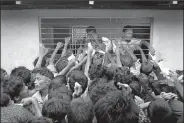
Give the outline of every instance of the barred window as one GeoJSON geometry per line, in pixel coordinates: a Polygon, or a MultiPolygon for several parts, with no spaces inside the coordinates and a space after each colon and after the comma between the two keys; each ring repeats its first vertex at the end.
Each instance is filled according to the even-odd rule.
{"type": "MultiPolygon", "coordinates": [[[[55,49],[57,42],[63,42],[64,44],[64,38],[67,37],[71,37],[71,43],[69,47],[69,49],[70,47],[75,55],[77,53],[77,49],[80,45],[84,44],[85,38],[87,34],[86,33],[86,27],[90,26],[94,26],[96,29],[98,34],[111,40],[122,37],[122,31],[123,27],[127,25],[131,25],[133,27],[133,31],[134,33],[133,37],[136,38],[150,42],[152,41],[152,18],[41,18],[39,19],[40,29],[40,43],[42,43],[52,51],[55,49]]],[[[57,54],[56,56],[56,60],[58,60],[62,51],[62,49],[60,49],[57,54]]],[[[146,47],[142,46],[143,49],[146,54],[148,54],[148,51],[146,47]]],[[[49,58],[51,56],[52,52],[49,54],[49,58]]]]}

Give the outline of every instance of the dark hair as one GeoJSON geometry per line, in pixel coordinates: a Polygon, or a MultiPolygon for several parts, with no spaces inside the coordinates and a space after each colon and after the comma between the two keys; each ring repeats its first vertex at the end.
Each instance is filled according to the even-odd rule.
{"type": "Polygon", "coordinates": [[[28,123],[54,123],[52,120],[52,119],[45,117],[37,117],[27,122],[28,123]]]}
{"type": "Polygon", "coordinates": [[[20,66],[12,70],[10,75],[22,77],[24,81],[25,85],[26,85],[30,82],[31,76],[31,71],[25,67],[24,66],[20,66]]]}
{"type": "Polygon", "coordinates": [[[68,90],[66,86],[62,86],[62,87],[57,88],[53,90],[49,91],[48,95],[48,99],[55,98],[62,99],[66,100],[70,102],[72,98],[72,93],[68,90]]]}
{"type": "Polygon", "coordinates": [[[132,92],[133,94],[138,96],[142,98],[143,98],[143,97],[142,93],[141,93],[143,89],[140,84],[136,81],[132,81],[129,85],[132,90],[132,92]]]}
{"type": "Polygon", "coordinates": [[[105,67],[104,77],[108,79],[106,80],[113,80],[116,73],[117,67],[113,66],[109,67],[105,67]]]}
{"type": "Polygon", "coordinates": [[[48,77],[51,81],[54,77],[53,73],[48,69],[43,67],[41,68],[37,68],[35,73],[38,74],[42,75],[43,76],[48,77]]]}
{"type": "Polygon", "coordinates": [[[90,80],[92,80],[96,78],[102,78],[104,76],[105,70],[104,68],[106,68],[102,65],[91,64],[89,68],[89,73],[88,71],[90,80]]]}
{"type": "Polygon", "coordinates": [[[55,66],[58,73],[62,71],[68,64],[68,59],[65,57],[63,57],[63,58],[59,60],[56,64],[56,66],[55,66]]]}
{"type": "Polygon", "coordinates": [[[93,26],[88,26],[86,29],[87,34],[88,33],[91,32],[96,33],[96,28],[93,26]]]}
{"type": "Polygon", "coordinates": [[[82,92],[83,94],[86,89],[88,84],[88,79],[85,74],[81,71],[75,70],[73,70],[69,76],[69,84],[70,88],[72,91],[73,93],[74,91],[75,82],[78,82],[82,87],[82,92]]]}
{"type": "Polygon", "coordinates": [[[118,68],[114,78],[114,83],[117,88],[119,88],[117,84],[119,82],[124,84],[128,84],[133,80],[134,76],[133,75],[128,68],[122,67],[123,68],[118,68]]]}
{"type": "Polygon", "coordinates": [[[5,73],[6,74],[8,73],[3,69],[1,67],[1,81],[2,83],[8,79],[5,77],[5,73]]]}
{"type": "Polygon", "coordinates": [[[125,32],[127,31],[125,30],[132,29],[133,29],[131,25],[128,25],[124,26],[124,27],[122,31],[125,32]]]}
{"type": "Polygon", "coordinates": [[[141,64],[141,67],[140,72],[145,74],[148,75],[153,71],[153,65],[148,61],[149,62],[145,62],[141,64]]]}
{"type": "Polygon", "coordinates": [[[156,95],[160,95],[161,92],[166,92],[167,93],[171,92],[177,94],[177,91],[175,87],[169,86],[166,84],[162,84],[161,85],[162,81],[166,81],[168,80],[157,80],[151,84],[153,90],[156,95]]]}
{"type": "Polygon", "coordinates": [[[22,91],[24,84],[24,82],[22,78],[17,76],[11,76],[8,81],[9,82],[4,83],[3,85],[3,89],[4,93],[8,94],[13,101],[14,99],[14,97],[18,97],[19,96],[21,91],[22,91]]]}
{"type": "Polygon", "coordinates": [[[131,57],[132,56],[126,55],[121,55],[121,58],[120,58],[122,65],[130,68],[131,66],[132,68],[133,60],[131,57]]]}
{"type": "Polygon", "coordinates": [[[131,107],[130,98],[122,93],[122,91],[116,90],[118,91],[114,91],[110,92],[106,95],[100,99],[98,101],[95,105],[94,108],[95,115],[98,123],[112,123],[110,122],[117,123],[137,123],[138,121],[138,114],[134,112],[132,112],[131,107]]]}
{"type": "MultiPolygon", "coordinates": [[[[46,63],[46,59],[47,58],[43,57],[41,65],[41,67],[45,67],[46,63]]],[[[34,61],[33,63],[34,67],[35,67],[38,61],[39,57],[37,57],[34,61]]]]}
{"type": "Polygon", "coordinates": [[[9,95],[5,93],[1,93],[1,103],[0,107],[7,107],[10,101],[11,100],[9,95]]]}
{"type": "Polygon", "coordinates": [[[8,73],[3,69],[1,67],[1,74],[6,73],[8,73]]]}
{"type": "Polygon", "coordinates": [[[152,123],[165,123],[163,122],[168,123],[172,123],[171,120],[172,122],[171,118],[172,120],[172,110],[168,103],[164,100],[162,99],[156,99],[156,100],[151,102],[148,107],[148,116],[149,116],[152,123]]]}
{"type": "Polygon", "coordinates": [[[97,101],[108,93],[112,91],[118,90],[110,83],[100,83],[100,81],[98,85],[97,83],[97,87],[96,85],[89,93],[90,98],[93,104],[95,104],[97,101]]]}
{"type": "Polygon", "coordinates": [[[52,81],[50,84],[48,90],[49,88],[49,92],[52,90],[54,90],[58,88],[66,85],[67,83],[66,76],[60,75],[58,76],[56,76],[52,81]]]}
{"type": "Polygon", "coordinates": [[[73,102],[71,102],[67,116],[68,120],[68,123],[92,123],[94,115],[93,114],[93,109],[92,105],[90,101],[89,102],[85,101],[81,98],[77,98],[73,100],[71,101],[73,102]]]}
{"type": "Polygon", "coordinates": [[[59,123],[63,120],[64,120],[65,117],[68,111],[69,102],[61,99],[53,98],[51,99],[50,99],[44,103],[42,111],[43,116],[48,117],[54,120],[54,121],[58,121],[58,123],[59,123]]]}

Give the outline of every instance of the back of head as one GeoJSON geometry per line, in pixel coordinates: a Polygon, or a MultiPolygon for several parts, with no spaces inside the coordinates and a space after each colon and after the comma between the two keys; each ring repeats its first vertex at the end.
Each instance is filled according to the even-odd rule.
{"type": "Polygon", "coordinates": [[[42,68],[38,68],[34,71],[37,71],[34,73],[42,75],[43,76],[48,77],[51,81],[54,77],[53,73],[48,69],[43,67],[42,68]]]}
{"type": "Polygon", "coordinates": [[[88,33],[91,32],[96,33],[96,28],[93,26],[88,26],[86,29],[87,34],[88,33]]]}
{"type": "Polygon", "coordinates": [[[102,83],[98,82],[101,84],[97,84],[94,88],[92,88],[90,92],[89,90],[89,95],[92,102],[94,104],[101,98],[107,94],[108,93],[112,91],[116,91],[117,90],[115,86],[114,86],[110,83],[102,83]]]}
{"type": "Polygon", "coordinates": [[[85,74],[81,71],[75,70],[73,70],[69,76],[69,86],[73,93],[74,91],[75,83],[78,82],[82,87],[82,92],[83,94],[86,89],[88,84],[88,79],[85,74]]]}
{"type": "Polygon", "coordinates": [[[9,105],[10,101],[10,96],[8,94],[2,93],[1,94],[1,103],[0,107],[7,107],[9,105]]]}
{"type": "Polygon", "coordinates": [[[149,116],[152,123],[170,123],[174,122],[172,120],[172,110],[169,105],[168,102],[164,101],[166,100],[161,99],[157,99],[157,100],[151,102],[148,107],[148,116],[149,116]]]}
{"type": "Polygon", "coordinates": [[[100,99],[98,101],[95,105],[94,108],[96,118],[98,123],[132,123],[138,123],[138,115],[131,111],[131,106],[129,97],[123,94],[121,91],[117,90],[118,91],[114,91],[110,92],[100,99]]]}
{"type": "MultiPolygon", "coordinates": [[[[47,58],[43,57],[41,65],[41,67],[45,67],[46,63],[46,59],[47,58]]],[[[37,57],[34,61],[33,63],[34,67],[35,67],[37,63],[39,58],[37,57]]]]}
{"type": "Polygon", "coordinates": [[[44,117],[36,117],[36,118],[27,122],[28,123],[53,123],[53,122],[50,118],[44,117]]]}
{"type": "Polygon", "coordinates": [[[77,98],[73,100],[71,101],[73,102],[71,102],[67,116],[68,120],[68,123],[92,123],[94,115],[93,117],[93,107],[91,103],[92,102],[85,101],[81,98],[77,98]]]}
{"type": "Polygon", "coordinates": [[[118,68],[114,78],[114,83],[116,87],[118,87],[117,84],[119,82],[125,84],[129,84],[132,80],[134,76],[133,75],[128,68],[122,67],[123,68],[118,68]]]}
{"type": "Polygon", "coordinates": [[[90,80],[92,80],[96,78],[102,78],[105,72],[104,66],[102,65],[91,64],[89,68],[89,73],[88,71],[90,80]]]}
{"type": "Polygon", "coordinates": [[[52,81],[49,86],[49,91],[54,90],[58,88],[66,85],[67,83],[66,77],[62,75],[58,75],[60,76],[56,76],[52,81]]]}
{"type": "Polygon", "coordinates": [[[51,90],[48,94],[48,99],[55,98],[62,99],[67,101],[70,102],[72,98],[72,94],[68,89],[66,86],[61,86],[63,87],[60,87],[54,90],[51,90]]]}
{"type": "Polygon", "coordinates": [[[31,71],[26,68],[27,67],[21,66],[19,67],[18,67],[12,70],[10,75],[22,77],[24,81],[25,85],[26,85],[30,82],[31,76],[31,71]]]}
{"type": "Polygon", "coordinates": [[[66,115],[68,111],[69,102],[61,99],[53,98],[49,100],[44,103],[42,111],[43,116],[48,117],[52,119],[56,122],[57,121],[59,123],[63,120],[64,120],[66,115]]]}
{"type": "Polygon", "coordinates": [[[56,69],[58,73],[62,71],[68,64],[68,59],[64,58],[60,59],[56,64],[56,69]]]}
{"type": "Polygon", "coordinates": [[[24,86],[24,82],[22,78],[17,76],[11,76],[8,81],[9,82],[4,83],[3,85],[3,89],[4,93],[8,94],[13,101],[15,99],[13,98],[20,96],[20,92],[21,92],[24,86]]]}
{"type": "Polygon", "coordinates": [[[133,63],[133,60],[130,55],[124,55],[122,56],[121,54],[121,59],[120,59],[123,66],[131,68],[129,67],[132,67],[133,63]]]}
{"type": "Polygon", "coordinates": [[[149,75],[153,70],[153,65],[149,62],[151,61],[147,61],[147,62],[142,63],[141,67],[141,71],[140,69],[141,73],[147,74],[145,75],[149,75]]]}

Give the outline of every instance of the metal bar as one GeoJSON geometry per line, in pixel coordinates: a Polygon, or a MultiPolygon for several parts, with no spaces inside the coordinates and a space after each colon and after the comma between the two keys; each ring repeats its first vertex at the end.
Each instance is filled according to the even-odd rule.
{"type": "MultiPolygon", "coordinates": [[[[106,29],[104,30],[108,29],[121,30],[122,30],[122,28],[96,28],[97,30],[100,29],[106,29]]],[[[152,29],[150,28],[132,28],[133,30],[138,29],[152,29]]],[[[56,29],[73,29],[71,28],[53,28],[56,29]]],[[[40,28],[43,29],[52,29],[50,28],[40,28]]],[[[125,28],[123,29],[128,29],[129,28],[125,28]]]]}
{"type": "MultiPolygon", "coordinates": [[[[41,33],[45,35],[46,34],[74,34],[72,33],[41,33]]],[[[149,33],[132,33],[134,34],[138,34],[136,35],[141,34],[145,34],[146,36],[146,34],[149,35],[151,34],[149,33]]],[[[112,33],[97,33],[100,34],[116,34],[118,33],[114,33],[110,32],[112,33]]],[[[82,34],[87,34],[85,33],[79,33],[82,34]]],[[[111,30],[111,29],[110,28],[110,30],[111,30]]]]}

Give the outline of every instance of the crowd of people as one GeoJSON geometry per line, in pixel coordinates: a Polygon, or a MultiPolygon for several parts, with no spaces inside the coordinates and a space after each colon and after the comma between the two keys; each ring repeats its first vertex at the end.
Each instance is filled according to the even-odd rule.
{"type": "Polygon", "coordinates": [[[10,74],[5,71],[2,65],[1,72],[1,122],[4,123],[183,123],[183,71],[169,71],[169,75],[163,72],[159,65],[159,61],[154,59],[155,51],[153,47],[148,42],[133,38],[133,31],[132,27],[128,25],[122,31],[124,35],[120,39],[110,40],[99,35],[94,27],[90,26],[86,29],[87,35],[84,45],[80,45],[75,56],[69,48],[71,41],[70,37],[66,37],[64,43],[58,42],[50,58],[46,57],[48,53],[49,49],[42,45],[40,45],[39,55],[33,63],[34,69],[30,70],[24,66],[20,66],[12,70],[10,74]],[[147,57],[141,47],[143,44],[149,49],[149,56],[147,57]],[[59,49],[62,49],[61,57],[56,62],[56,55],[59,49]],[[140,56],[137,56],[136,52],[140,52],[140,56]]]}

